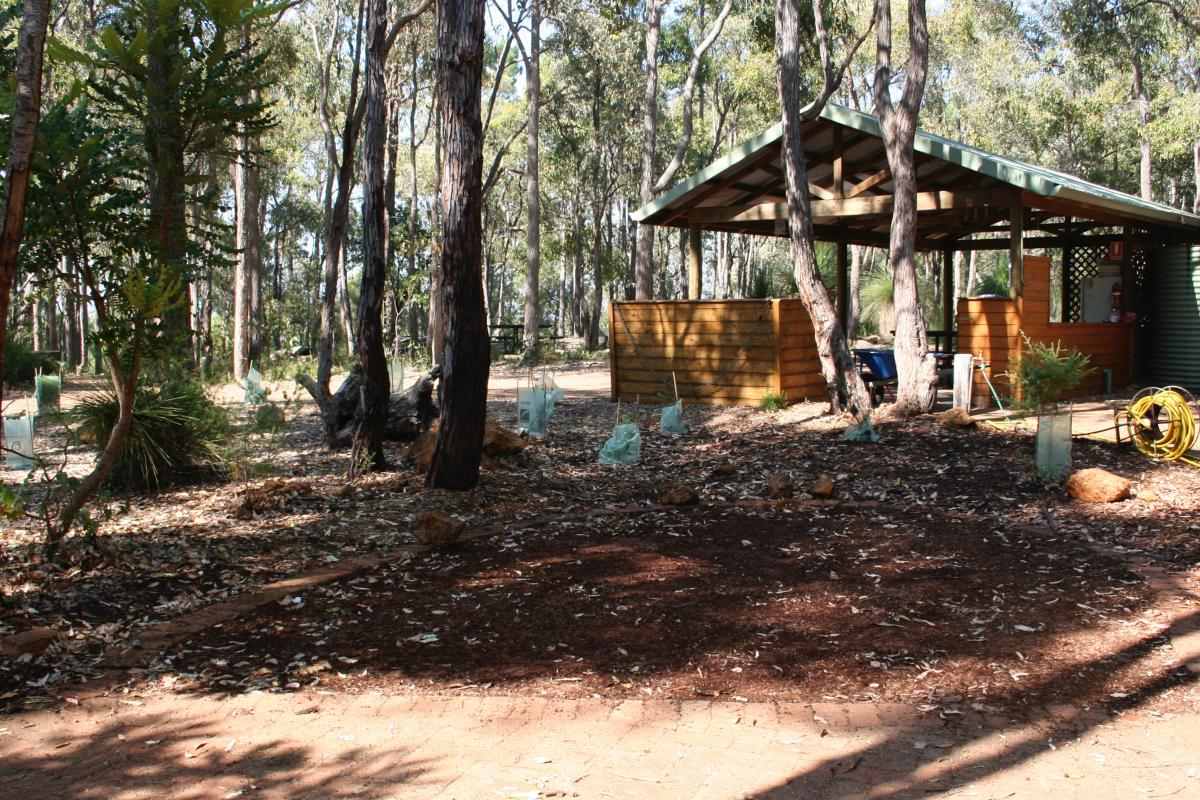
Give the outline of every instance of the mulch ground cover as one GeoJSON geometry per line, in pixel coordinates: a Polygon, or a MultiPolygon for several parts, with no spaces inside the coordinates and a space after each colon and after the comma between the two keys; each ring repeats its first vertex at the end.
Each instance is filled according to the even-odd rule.
{"type": "MultiPolygon", "coordinates": [[[[595,454],[613,426],[613,406],[604,398],[568,394],[544,437],[485,475],[479,490],[462,494],[427,492],[395,448],[396,470],[348,483],[345,456],[323,452],[311,408],[300,406],[285,434],[257,439],[259,469],[272,477],[129,498],[127,507],[103,525],[99,541],[59,566],[35,562],[36,529],[7,529],[0,538],[0,636],[43,624],[63,634],[43,655],[0,661],[0,701],[17,708],[58,701],[97,670],[107,647],[135,641],[144,627],[299,571],[415,542],[413,519],[421,509],[445,511],[496,534],[324,588],[190,641],[133,678],[141,688],[170,685],[227,691],[382,688],[397,691],[487,691],[687,697],[903,699],[934,703],[1024,704],[1059,696],[1133,695],[1129,661],[1157,650],[1162,625],[1147,588],[1102,546],[1181,571],[1200,562],[1200,470],[1148,462],[1130,449],[1076,441],[1076,464],[1109,468],[1154,491],[1156,499],[1085,508],[1033,477],[1031,436],[991,429],[945,429],[929,418],[908,422],[880,419],[880,445],[842,443],[839,423],[807,404],[772,415],[756,409],[688,408],[693,434],[660,436],[654,409],[639,408],[644,441],[640,465],[604,468],[595,454]],[[733,508],[730,503],[767,497],[767,478],[784,470],[802,490],[823,471],[834,477],[840,507],[733,508]],[[653,504],[674,483],[697,489],[708,507],[593,519],[588,511],[653,504]],[[522,527],[520,522],[557,516],[563,521],[522,527]]],[[[493,400],[489,412],[510,425],[516,416],[512,400],[493,400]]]]}
{"type": "Polygon", "coordinates": [[[300,690],[465,691],[570,696],[913,702],[952,710],[963,704],[1004,710],[1055,703],[1093,705],[1136,694],[1145,681],[1124,668],[1137,659],[1143,668],[1161,628],[1152,593],[1119,559],[1100,555],[1074,537],[967,522],[934,512],[849,505],[755,510],[699,508],[612,519],[554,523],[506,536],[472,541],[285,600],[274,609],[213,630],[164,655],[151,669],[166,686],[227,692],[300,690]]]}

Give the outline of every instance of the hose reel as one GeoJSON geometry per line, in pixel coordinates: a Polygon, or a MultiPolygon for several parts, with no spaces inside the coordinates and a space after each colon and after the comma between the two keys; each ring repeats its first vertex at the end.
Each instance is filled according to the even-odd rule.
{"type": "Polygon", "coordinates": [[[1161,387],[1147,387],[1136,393],[1127,407],[1116,412],[1117,438],[1120,443],[1122,428],[1140,452],[1152,459],[1166,461],[1180,461],[1200,468],[1200,461],[1185,456],[1197,443],[1197,423],[1191,407],[1195,399],[1184,389],[1175,386],[1161,387]]]}

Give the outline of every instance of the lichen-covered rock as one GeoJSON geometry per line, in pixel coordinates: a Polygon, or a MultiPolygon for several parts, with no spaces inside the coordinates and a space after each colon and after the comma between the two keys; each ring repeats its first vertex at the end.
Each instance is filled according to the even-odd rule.
{"type": "Polygon", "coordinates": [[[1089,503],[1110,503],[1124,500],[1130,497],[1131,482],[1127,479],[1100,468],[1087,468],[1075,472],[1068,477],[1065,486],[1067,493],[1076,500],[1089,503]]]}

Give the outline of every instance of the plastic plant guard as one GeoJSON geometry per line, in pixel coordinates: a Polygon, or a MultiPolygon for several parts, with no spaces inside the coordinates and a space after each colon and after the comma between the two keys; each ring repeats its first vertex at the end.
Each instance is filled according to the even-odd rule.
{"type": "Polygon", "coordinates": [[[17,416],[4,418],[4,445],[6,449],[4,453],[4,463],[8,468],[17,469],[28,469],[35,465],[33,446],[34,424],[33,416],[26,414],[17,416]]]}
{"type": "Polygon", "coordinates": [[[553,401],[547,392],[535,387],[518,388],[518,415],[517,428],[533,436],[542,436],[546,435],[547,424],[553,411],[553,401]]]}
{"type": "Polygon", "coordinates": [[[256,367],[251,365],[245,377],[245,386],[244,403],[251,405],[260,405],[267,402],[267,390],[263,383],[263,377],[256,367]]]}
{"type": "Polygon", "coordinates": [[[535,387],[549,393],[552,403],[557,403],[565,401],[565,394],[552,378],[543,370],[542,375],[535,387]]]}
{"type": "Polygon", "coordinates": [[[57,375],[37,374],[35,382],[35,396],[39,415],[59,410],[61,383],[61,377],[57,375]]]}
{"type": "Polygon", "coordinates": [[[405,384],[405,370],[403,361],[398,359],[389,362],[390,392],[394,394],[403,391],[405,384]]]}
{"type": "Polygon", "coordinates": [[[663,407],[661,411],[660,424],[660,432],[668,434],[685,434],[690,432],[689,426],[683,421],[683,401],[678,399],[675,403],[663,407]]]}
{"type": "Polygon", "coordinates": [[[1042,476],[1053,479],[1064,479],[1071,471],[1071,444],[1072,414],[1068,409],[1057,413],[1039,415],[1036,442],[1036,456],[1035,460],[1038,472],[1042,476]]]}
{"type": "Polygon", "coordinates": [[[641,438],[637,422],[614,425],[613,434],[600,449],[599,460],[601,464],[637,464],[640,460],[641,438]]]}
{"type": "Polygon", "coordinates": [[[841,438],[845,441],[856,442],[874,443],[879,441],[879,436],[874,430],[869,415],[862,422],[851,426],[843,433],[841,438]]]}

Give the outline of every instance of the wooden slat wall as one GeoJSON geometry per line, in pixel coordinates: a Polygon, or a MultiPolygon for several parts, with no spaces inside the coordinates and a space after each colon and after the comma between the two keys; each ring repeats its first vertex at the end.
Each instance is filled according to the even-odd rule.
{"type": "Polygon", "coordinates": [[[794,299],[780,300],[781,327],[783,332],[779,342],[781,389],[786,392],[789,402],[797,402],[805,400],[824,401],[828,396],[824,378],[821,373],[811,321],[801,301],[794,299]]]}
{"type": "MultiPolygon", "coordinates": [[[[757,405],[767,392],[785,390],[791,402],[804,398],[812,381],[804,382],[805,355],[811,353],[811,371],[819,378],[810,324],[798,300],[729,300],[725,301],[642,301],[613,303],[610,318],[611,395],[624,401],[665,402],[672,396],[672,371],[684,401],[698,404],[757,405]]],[[[823,396],[823,390],[812,396],[823,396]]]]}
{"type": "MultiPolygon", "coordinates": [[[[1049,319],[1050,259],[1026,256],[1024,260],[1025,285],[1023,296],[1015,301],[1004,299],[962,299],[958,301],[957,332],[958,352],[981,356],[991,363],[989,375],[1002,397],[1013,394],[1003,374],[1017,367],[1022,345],[1022,330],[1031,340],[1048,343],[1060,342],[1090,356],[1090,363],[1094,370],[1070,396],[1075,397],[1098,394],[1103,386],[1102,369],[1107,368],[1113,371],[1113,386],[1119,388],[1131,383],[1132,329],[1128,324],[1051,323],[1049,319]]],[[[990,394],[982,375],[976,371],[974,391],[976,399],[987,398],[990,402],[990,394]]]]}

